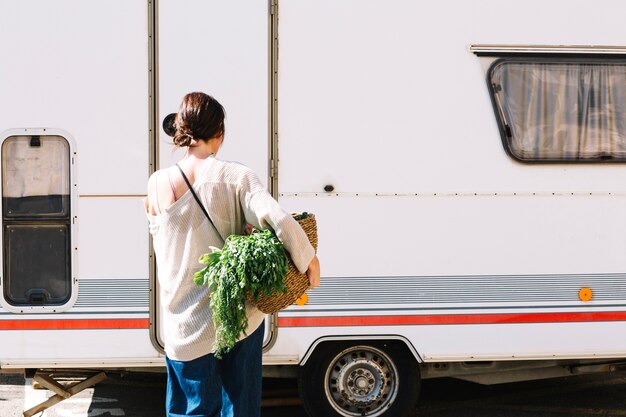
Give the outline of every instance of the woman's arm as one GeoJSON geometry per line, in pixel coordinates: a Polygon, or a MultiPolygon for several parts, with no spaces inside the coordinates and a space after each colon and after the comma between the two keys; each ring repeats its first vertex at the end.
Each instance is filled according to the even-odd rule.
{"type": "Polygon", "coordinates": [[[262,229],[271,228],[290,255],[295,265],[300,272],[308,274],[309,267],[311,271],[309,276],[312,285],[319,285],[319,261],[314,260],[315,256],[315,251],[303,229],[291,215],[281,208],[277,201],[269,194],[258,178],[251,170],[247,169],[241,179],[238,189],[239,199],[244,212],[245,221],[262,229]]]}

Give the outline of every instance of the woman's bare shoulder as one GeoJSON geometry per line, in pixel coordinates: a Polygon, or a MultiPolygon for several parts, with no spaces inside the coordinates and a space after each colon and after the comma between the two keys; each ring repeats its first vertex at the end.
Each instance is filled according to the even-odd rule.
{"type": "Polygon", "coordinates": [[[156,171],[150,175],[147,187],[147,199],[149,208],[158,213],[163,209],[175,202],[178,197],[176,194],[176,190],[170,179],[171,172],[167,172],[174,167],[168,167],[156,171]]]}
{"type": "Polygon", "coordinates": [[[170,171],[175,167],[173,166],[169,166],[171,167],[162,168],[158,170],[157,170],[151,174],[148,180],[148,186],[149,190],[148,190],[150,193],[150,186],[154,187],[155,182],[156,182],[158,177],[171,175],[170,171]]]}

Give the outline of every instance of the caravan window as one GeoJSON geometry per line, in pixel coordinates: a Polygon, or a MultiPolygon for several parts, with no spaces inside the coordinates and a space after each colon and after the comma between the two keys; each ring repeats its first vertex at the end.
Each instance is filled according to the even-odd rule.
{"type": "Polygon", "coordinates": [[[5,301],[14,306],[52,306],[65,304],[71,298],[71,287],[70,178],[70,152],[68,140],[59,136],[10,136],[3,142],[1,151],[2,167],[3,276],[2,281],[5,301]]]}
{"type": "Polygon", "coordinates": [[[504,145],[510,155],[519,160],[532,162],[553,161],[585,162],[626,161],[626,63],[614,60],[564,58],[559,60],[522,58],[518,59],[502,59],[494,63],[488,72],[488,81],[504,145]]]}

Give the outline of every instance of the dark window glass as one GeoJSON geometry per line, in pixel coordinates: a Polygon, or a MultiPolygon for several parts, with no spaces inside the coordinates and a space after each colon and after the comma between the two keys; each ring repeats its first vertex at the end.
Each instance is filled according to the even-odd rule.
{"type": "Polygon", "coordinates": [[[60,136],[14,136],[6,139],[2,146],[2,208],[3,230],[3,284],[5,300],[12,305],[29,306],[63,305],[71,298],[71,280],[70,171],[69,142],[60,136]]]}
{"type": "Polygon", "coordinates": [[[504,59],[496,62],[491,68],[488,76],[492,95],[505,147],[512,156],[523,161],[626,161],[626,61],[564,58],[559,60],[541,59],[504,59]]]}
{"type": "Polygon", "coordinates": [[[71,292],[70,269],[70,243],[68,225],[7,225],[5,229],[4,241],[5,245],[5,273],[10,279],[6,280],[5,294],[13,305],[60,305],[67,302],[71,292]]]}

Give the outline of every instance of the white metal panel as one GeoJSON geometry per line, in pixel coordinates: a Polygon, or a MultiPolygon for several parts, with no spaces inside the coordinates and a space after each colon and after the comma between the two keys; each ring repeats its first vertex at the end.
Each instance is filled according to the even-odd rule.
{"type": "Polygon", "coordinates": [[[132,279],[143,278],[147,279],[149,275],[149,245],[147,228],[148,222],[144,212],[143,203],[140,197],[122,197],[114,198],[94,197],[90,198],[84,197],[79,199],[79,208],[80,212],[78,234],[78,266],[81,278],[94,278],[105,279],[116,278],[121,279],[128,278],[132,279]]]}
{"type": "Polygon", "coordinates": [[[318,225],[319,250],[324,276],[438,276],[484,274],[490,275],[598,273],[626,272],[626,216],[626,195],[550,195],[498,195],[344,196],[284,196],[280,198],[281,204],[291,211],[308,211],[316,213],[318,225]]]}
{"type": "Polygon", "coordinates": [[[324,185],[332,184],[338,192],[386,192],[609,191],[624,191],[626,187],[626,167],[622,165],[524,165],[511,160],[503,150],[487,89],[484,72],[478,58],[467,49],[470,44],[603,45],[626,45],[626,34],[621,29],[622,3],[607,0],[591,3],[580,0],[540,2],[481,0],[472,2],[446,1],[423,3],[402,0],[382,3],[371,0],[315,0],[294,1],[280,1],[279,111],[280,157],[279,191],[284,192],[322,192],[324,185]]]}
{"type": "Polygon", "coordinates": [[[148,3],[144,0],[113,0],[105,2],[74,0],[33,0],[17,1],[1,0],[0,5],[0,52],[4,58],[0,68],[0,130],[34,128],[47,128],[46,132],[66,131],[73,139],[72,148],[77,167],[72,176],[72,214],[77,232],[72,234],[72,245],[77,255],[74,271],[79,280],[77,304],[62,315],[46,314],[35,317],[0,311],[1,329],[1,337],[4,342],[0,354],[0,364],[14,363],[16,367],[28,364],[48,365],[80,363],[92,366],[160,362],[160,356],[151,344],[148,326],[148,286],[140,283],[148,280],[148,242],[147,223],[139,195],[144,194],[149,170],[149,120],[148,3]],[[108,320],[106,326],[137,326],[131,321],[140,318],[142,329],[97,329],[100,319],[108,320]],[[113,294],[114,288],[131,288],[132,294],[113,294]],[[93,279],[81,294],[80,278],[93,279]],[[80,330],[60,330],[77,322],[82,322],[80,330]],[[18,330],[24,327],[57,330],[18,330]],[[103,282],[107,279],[115,283],[111,289],[103,282]],[[112,303],[110,297],[119,297],[121,304],[112,303]]]}
{"type": "Polygon", "coordinates": [[[156,352],[151,344],[148,329],[116,329],[102,330],[94,329],[92,330],[22,330],[0,331],[4,346],[0,360],[0,365],[10,364],[37,364],[42,367],[57,367],[66,364],[79,363],[94,367],[115,366],[121,362],[126,366],[141,365],[149,360],[162,364],[161,356],[156,352]],[[42,349],[42,341],[45,341],[45,349],[42,349]]]}
{"type": "Polygon", "coordinates": [[[346,336],[358,335],[361,340],[367,340],[368,334],[401,335],[408,338],[424,362],[488,360],[526,360],[588,358],[617,358],[626,356],[626,342],[622,336],[626,326],[623,322],[602,322],[595,323],[499,324],[482,325],[410,326],[386,326],[373,329],[364,326],[354,327],[325,327],[323,335],[319,333],[321,328],[298,327],[292,328],[280,328],[278,341],[266,358],[267,361],[286,363],[293,361],[295,356],[301,361],[308,349],[319,337],[346,336]]]}
{"type": "MultiPolygon", "coordinates": [[[[286,317],[336,316],[339,324],[342,316],[367,312],[402,315],[414,307],[416,316],[430,314],[421,293],[410,294],[402,305],[377,304],[384,294],[360,292],[359,297],[372,296],[369,303],[350,306],[349,284],[341,286],[345,303],[315,305],[315,297],[325,291],[324,277],[333,277],[333,282],[380,277],[427,277],[439,287],[455,291],[453,276],[485,275],[485,293],[489,284],[512,282],[529,292],[518,297],[481,299],[482,313],[463,290],[456,292],[455,314],[479,315],[509,306],[516,315],[567,305],[579,313],[624,309],[625,300],[615,299],[584,304],[570,287],[521,277],[518,284],[515,275],[603,274],[588,279],[600,289],[603,278],[619,283],[626,268],[625,254],[626,164],[523,164],[513,161],[503,150],[486,84],[484,62],[469,51],[469,44],[542,45],[626,45],[626,36],[621,29],[622,4],[606,0],[594,3],[558,0],[550,2],[452,1],[422,3],[399,0],[382,4],[371,0],[317,1],[280,1],[279,114],[279,188],[281,205],[293,211],[311,211],[317,214],[323,278],[320,289],[309,292],[310,306],[294,307],[281,314],[286,317]],[[333,194],[322,191],[326,184],[335,186],[333,194]],[[536,305],[532,293],[541,294],[541,305],[536,305]]],[[[299,357],[322,335],[400,335],[408,337],[425,360],[490,360],[625,356],[626,346],[616,335],[623,331],[623,322],[531,323],[484,325],[326,326],[279,329],[277,343],[269,354],[277,359],[299,357]]],[[[435,314],[444,314],[434,299],[435,314]]]]}
{"type": "MultiPolygon", "coordinates": [[[[253,169],[265,183],[268,175],[268,29],[269,7],[266,1],[251,0],[221,1],[191,0],[183,2],[175,0],[158,0],[158,73],[159,127],[167,114],[176,112],[183,96],[191,91],[202,91],[213,96],[226,108],[226,136],[218,158],[241,162],[253,169]]],[[[175,151],[170,138],[159,128],[159,162],[161,167],[170,165],[183,156],[182,150],[175,151]]]]}
{"type": "Polygon", "coordinates": [[[26,366],[34,364],[45,366],[152,366],[151,361],[160,366],[162,361],[159,354],[151,343],[148,326],[148,306],[150,294],[148,288],[148,247],[147,220],[143,212],[143,205],[139,197],[126,198],[82,197],[76,204],[79,210],[78,221],[80,225],[74,243],[77,247],[79,284],[77,293],[72,294],[76,302],[64,315],[43,315],[35,317],[9,313],[0,308],[0,328],[16,326],[15,330],[0,331],[2,339],[6,342],[0,352],[0,366],[26,366]],[[144,319],[146,329],[98,329],[98,322],[102,319],[109,321],[136,319],[144,319]],[[41,320],[45,323],[53,323],[59,319],[58,330],[18,330],[22,324],[29,326],[27,320],[41,320]],[[87,320],[86,328],[71,330],[63,330],[66,320],[70,325],[72,320],[87,320]],[[44,343],[33,343],[33,339],[44,343]]]}
{"type": "Polygon", "coordinates": [[[0,18],[0,54],[4,57],[0,69],[0,131],[13,128],[40,127],[59,128],[68,132],[75,138],[80,159],[77,179],[80,194],[136,194],[144,192],[148,171],[149,122],[148,67],[148,35],[147,2],[143,0],[112,0],[104,2],[77,0],[32,0],[16,1],[2,0],[0,18]]]}

